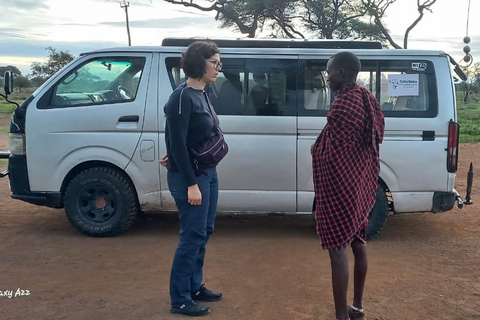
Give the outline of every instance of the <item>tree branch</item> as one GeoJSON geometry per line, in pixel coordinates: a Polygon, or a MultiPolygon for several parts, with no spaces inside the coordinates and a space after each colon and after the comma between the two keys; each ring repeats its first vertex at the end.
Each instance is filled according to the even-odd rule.
{"type": "Polygon", "coordinates": [[[218,13],[220,13],[227,19],[231,20],[237,25],[239,29],[242,34],[247,34],[249,38],[254,38],[258,24],[258,16],[257,12],[254,16],[254,21],[250,26],[243,23],[238,16],[233,13],[225,8],[224,5],[227,1],[217,1],[212,4],[212,6],[206,7],[201,6],[197,4],[193,3],[193,0],[188,1],[180,0],[163,0],[166,2],[173,4],[182,5],[186,7],[192,7],[202,11],[217,11],[217,15],[216,19],[218,19],[218,13]]]}
{"type": "Polygon", "coordinates": [[[435,0],[428,0],[426,1],[422,4],[420,4],[420,0],[417,0],[417,3],[419,15],[415,21],[407,28],[404,37],[404,48],[407,49],[408,39],[410,31],[421,21],[424,15],[424,10],[426,10],[431,11],[430,7],[437,1],[435,0]]]}
{"type": "Polygon", "coordinates": [[[374,18],[374,22],[378,27],[387,40],[394,48],[399,49],[403,48],[395,42],[387,29],[383,24],[381,20],[382,19],[387,8],[397,0],[382,0],[375,4],[375,0],[362,0],[363,5],[365,6],[369,15],[374,18]]]}

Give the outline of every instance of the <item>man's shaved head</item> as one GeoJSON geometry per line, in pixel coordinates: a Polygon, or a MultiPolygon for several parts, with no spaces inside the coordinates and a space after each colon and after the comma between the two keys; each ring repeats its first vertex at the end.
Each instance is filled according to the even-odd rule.
{"type": "Polygon", "coordinates": [[[337,68],[342,68],[346,71],[345,72],[350,74],[351,75],[357,75],[358,73],[361,69],[361,63],[357,56],[350,52],[345,51],[343,52],[338,53],[331,57],[332,63],[333,66],[337,68]]]}
{"type": "Polygon", "coordinates": [[[327,64],[327,68],[328,80],[330,87],[333,91],[337,91],[349,84],[356,82],[356,78],[361,68],[361,64],[359,59],[353,53],[344,51],[336,54],[330,58],[327,64]]]}

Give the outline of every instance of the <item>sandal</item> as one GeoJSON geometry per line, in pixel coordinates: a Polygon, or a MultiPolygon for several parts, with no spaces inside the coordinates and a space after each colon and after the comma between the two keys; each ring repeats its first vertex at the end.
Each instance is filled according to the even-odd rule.
{"type": "Polygon", "coordinates": [[[364,310],[361,308],[356,308],[356,307],[352,305],[347,308],[349,319],[352,320],[360,319],[364,320],[366,319],[365,316],[364,310]]]}

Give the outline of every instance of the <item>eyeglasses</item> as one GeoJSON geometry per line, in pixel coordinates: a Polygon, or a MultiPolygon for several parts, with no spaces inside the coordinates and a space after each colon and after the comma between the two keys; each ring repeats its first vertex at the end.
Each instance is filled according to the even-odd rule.
{"type": "Polygon", "coordinates": [[[214,68],[218,70],[222,68],[223,65],[221,61],[219,60],[209,60],[210,64],[211,62],[212,64],[214,67],[214,68]]]}

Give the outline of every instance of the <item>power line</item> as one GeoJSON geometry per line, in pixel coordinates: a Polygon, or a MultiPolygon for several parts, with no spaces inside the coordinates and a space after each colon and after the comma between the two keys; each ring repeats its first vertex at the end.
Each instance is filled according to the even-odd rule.
{"type": "Polygon", "coordinates": [[[128,39],[128,45],[131,46],[131,38],[129,24],[128,12],[129,2],[123,0],[120,5],[120,7],[125,9],[126,19],[126,24],[128,39]]]}
{"type": "Polygon", "coordinates": [[[468,36],[469,29],[469,25],[470,11],[471,0],[469,0],[467,15],[467,19],[466,32],[466,36],[468,36]]]}

